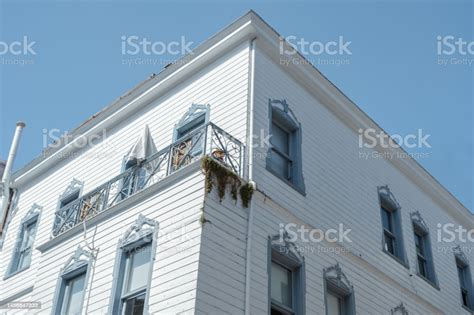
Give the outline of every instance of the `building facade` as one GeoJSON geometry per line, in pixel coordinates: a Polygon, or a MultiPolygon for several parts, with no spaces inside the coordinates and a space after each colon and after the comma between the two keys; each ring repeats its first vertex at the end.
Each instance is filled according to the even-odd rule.
{"type": "Polygon", "coordinates": [[[442,227],[461,227],[467,231],[474,229],[473,215],[401,148],[360,147],[358,129],[382,129],[311,65],[298,54],[281,53],[280,45],[290,48],[271,27],[253,12],[249,12],[177,62],[133,89],[72,132],[73,139],[56,144],[12,176],[13,197],[2,230],[0,304],[6,313],[69,314],[227,314],[471,314],[474,304],[470,266],[474,264],[473,244],[451,236],[442,227]],[[360,155],[392,153],[400,157],[362,159],[360,155]],[[32,303],[28,311],[13,306],[19,303],[32,303]]]}

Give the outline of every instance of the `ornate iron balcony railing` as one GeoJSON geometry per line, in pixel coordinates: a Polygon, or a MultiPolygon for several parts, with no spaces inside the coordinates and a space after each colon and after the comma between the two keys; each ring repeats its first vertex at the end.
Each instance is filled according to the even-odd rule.
{"type": "Polygon", "coordinates": [[[208,124],[187,134],[177,141],[138,164],[115,177],[74,201],[64,206],[56,212],[52,232],[53,238],[117,204],[140,191],[158,182],[172,173],[188,165],[206,155],[210,156],[227,167],[235,173],[242,177],[244,145],[238,140],[212,123],[208,124]]]}

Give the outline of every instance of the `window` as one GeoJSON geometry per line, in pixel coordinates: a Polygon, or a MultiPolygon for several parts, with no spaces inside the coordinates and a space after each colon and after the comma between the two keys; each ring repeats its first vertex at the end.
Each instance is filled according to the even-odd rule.
{"type": "Polygon", "coordinates": [[[378,187],[378,191],[382,226],[383,233],[382,237],[383,251],[387,253],[408,268],[408,264],[404,248],[402,233],[401,214],[401,208],[388,186],[382,186],[378,187]]]}
{"type": "Polygon", "coordinates": [[[6,277],[17,273],[28,268],[30,266],[33,250],[33,245],[36,234],[37,227],[40,211],[41,213],[41,207],[35,204],[30,208],[30,209],[22,220],[20,224],[19,231],[11,262],[9,267],[7,271],[6,277]]]}
{"type": "Polygon", "coordinates": [[[151,248],[150,243],[144,246],[133,248],[126,252],[125,271],[125,276],[123,284],[122,295],[121,300],[125,314],[143,314],[147,283],[148,278],[151,252],[151,248]]]}
{"type": "Polygon", "coordinates": [[[275,175],[288,183],[303,194],[305,189],[302,171],[302,141],[301,126],[292,112],[289,108],[285,100],[269,100],[270,126],[270,146],[267,157],[267,169],[275,175]]]}
{"type": "Polygon", "coordinates": [[[454,247],[455,258],[458,276],[459,281],[461,302],[464,307],[472,311],[474,308],[474,294],[472,284],[470,268],[469,263],[466,256],[460,247],[461,246],[454,247]]]}
{"type": "Polygon", "coordinates": [[[63,269],[61,269],[55,294],[52,314],[59,315],[65,314],[70,315],[82,314],[82,311],[90,266],[91,254],[79,246],[74,253],[66,263],[63,269]]]}
{"type": "Polygon", "coordinates": [[[326,307],[326,315],[355,315],[355,303],[353,287],[343,272],[339,264],[335,265],[324,270],[325,301],[326,307]]]}
{"type": "Polygon", "coordinates": [[[410,214],[412,221],[413,226],[415,247],[416,251],[417,267],[418,275],[427,280],[436,287],[438,287],[433,258],[432,254],[431,243],[429,233],[429,229],[426,223],[422,217],[419,211],[417,211],[410,214]]]}
{"type": "Polygon", "coordinates": [[[278,235],[269,238],[269,247],[270,251],[269,264],[269,307],[271,315],[304,314],[305,285],[304,276],[304,259],[297,250],[295,245],[289,241],[288,235],[286,232],[282,237],[278,235]]]}
{"type": "Polygon", "coordinates": [[[85,281],[86,275],[85,271],[70,279],[66,280],[65,285],[65,290],[64,297],[61,309],[62,314],[81,314],[81,301],[85,286],[85,281]]]}
{"type": "Polygon", "coordinates": [[[140,215],[136,221],[126,232],[124,236],[119,243],[119,248],[114,273],[114,287],[112,291],[112,298],[111,313],[116,314],[124,314],[139,315],[147,313],[147,301],[151,276],[152,264],[155,246],[154,235],[158,223],[140,215]]]}

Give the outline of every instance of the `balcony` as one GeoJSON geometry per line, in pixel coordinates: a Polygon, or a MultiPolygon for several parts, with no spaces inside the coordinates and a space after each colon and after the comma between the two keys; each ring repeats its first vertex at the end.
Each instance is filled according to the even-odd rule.
{"type": "Polygon", "coordinates": [[[242,177],[242,169],[244,146],[240,141],[212,123],[208,124],[189,133],[176,142],[149,157],[145,160],[115,177],[74,201],[64,206],[56,212],[51,237],[54,238],[102,212],[120,203],[135,194],[155,184],[164,178],[207,155],[224,165],[236,174],[242,177]]]}

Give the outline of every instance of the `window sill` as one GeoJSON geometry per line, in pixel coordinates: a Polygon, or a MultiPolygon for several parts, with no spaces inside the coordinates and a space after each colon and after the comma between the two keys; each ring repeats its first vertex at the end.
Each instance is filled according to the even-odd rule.
{"type": "Polygon", "coordinates": [[[300,187],[296,185],[292,182],[285,178],[281,176],[268,167],[266,167],[267,171],[268,171],[293,189],[299,193],[303,196],[306,197],[306,194],[305,189],[300,187]]]}
{"type": "Polygon", "coordinates": [[[439,292],[440,290],[440,289],[438,285],[439,284],[437,284],[424,276],[417,272],[418,273],[416,273],[418,277],[419,277],[429,284],[434,288],[438,290],[439,292]]]}
{"type": "Polygon", "coordinates": [[[472,310],[464,305],[462,305],[462,308],[471,314],[474,314],[474,310],[472,310]]]}
{"type": "Polygon", "coordinates": [[[24,267],[13,272],[9,273],[4,276],[3,280],[6,280],[28,269],[29,269],[30,265],[29,265],[25,267],[24,267]]]}
{"type": "Polygon", "coordinates": [[[409,267],[408,263],[405,262],[398,257],[392,254],[384,249],[382,249],[382,251],[392,258],[397,262],[407,269],[409,269],[409,267]]]}

